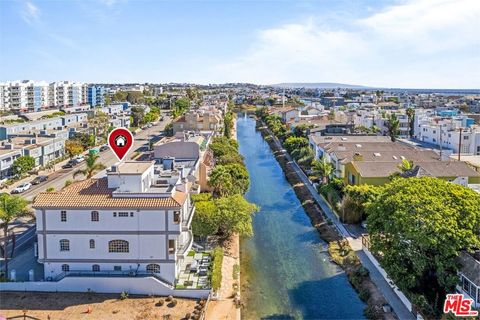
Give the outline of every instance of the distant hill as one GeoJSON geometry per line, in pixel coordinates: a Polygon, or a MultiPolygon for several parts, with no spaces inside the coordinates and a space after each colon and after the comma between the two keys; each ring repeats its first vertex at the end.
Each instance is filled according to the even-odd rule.
{"type": "Polygon", "coordinates": [[[317,89],[315,88],[326,89],[342,88],[353,89],[359,89],[368,88],[368,87],[360,85],[354,85],[338,83],[281,83],[279,84],[273,84],[272,86],[276,87],[287,88],[302,88],[317,89]]]}

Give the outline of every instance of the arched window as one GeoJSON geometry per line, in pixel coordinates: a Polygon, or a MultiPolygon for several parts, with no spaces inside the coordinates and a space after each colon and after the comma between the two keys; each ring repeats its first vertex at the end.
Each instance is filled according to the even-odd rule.
{"type": "Polygon", "coordinates": [[[160,265],[156,264],[148,264],[146,267],[147,274],[148,273],[160,273],[160,265]]]}
{"type": "Polygon", "coordinates": [[[99,212],[97,211],[92,211],[91,214],[91,221],[99,221],[99,212]]]}
{"type": "Polygon", "coordinates": [[[69,270],[69,265],[67,264],[63,264],[61,267],[62,271],[64,272],[68,272],[69,270]]]}
{"type": "Polygon", "coordinates": [[[92,271],[95,272],[99,272],[100,270],[100,266],[98,264],[94,264],[93,266],[92,264],[92,271]]]}
{"type": "Polygon", "coordinates": [[[110,241],[109,242],[109,252],[118,253],[125,253],[129,252],[129,245],[128,241],[122,240],[112,240],[110,241]]]}
{"type": "Polygon", "coordinates": [[[95,240],[94,239],[90,239],[89,242],[90,249],[94,249],[95,247],[95,240]]]}
{"type": "Polygon", "coordinates": [[[69,241],[70,240],[64,239],[63,239],[59,241],[60,245],[60,251],[68,251],[70,250],[69,241]]]}

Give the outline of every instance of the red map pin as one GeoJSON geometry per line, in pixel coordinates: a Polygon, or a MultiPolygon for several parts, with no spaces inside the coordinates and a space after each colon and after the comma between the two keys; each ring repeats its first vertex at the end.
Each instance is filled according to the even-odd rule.
{"type": "Polygon", "coordinates": [[[115,129],[111,131],[108,137],[108,144],[111,149],[120,161],[122,161],[133,145],[134,140],[131,132],[125,128],[121,127],[115,129]]]}

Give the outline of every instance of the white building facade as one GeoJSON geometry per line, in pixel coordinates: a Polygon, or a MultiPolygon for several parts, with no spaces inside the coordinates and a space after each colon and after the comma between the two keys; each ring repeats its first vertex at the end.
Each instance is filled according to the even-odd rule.
{"type": "Polygon", "coordinates": [[[152,162],[126,162],[112,168],[106,177],[88,180],[72,185],[57,193],[43,193],[38,196],[33,206],[36,210],[39,262],[44,264],[44,275],[46,280],[57,280],[69,275],[93,275],[97,274],[123,276],[153,275],[169,284],[174,283],[179,271],[180,264],[190,249],[193,242],[190,226],[194,211],[189,195],[188,185],[178,172],[163,172],[161,176],[156,173],[152,162]]]}

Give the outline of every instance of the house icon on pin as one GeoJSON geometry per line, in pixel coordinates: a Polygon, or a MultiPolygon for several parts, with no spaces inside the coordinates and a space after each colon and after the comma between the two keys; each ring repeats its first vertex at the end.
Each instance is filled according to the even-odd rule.
{"type": "Polygon", "coordinates": [[[127,141],[125,136],[121,135],[120,135],[115,138],[115,145],[118,147],[123,147],[125,146],[127,141]]]}

